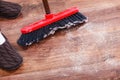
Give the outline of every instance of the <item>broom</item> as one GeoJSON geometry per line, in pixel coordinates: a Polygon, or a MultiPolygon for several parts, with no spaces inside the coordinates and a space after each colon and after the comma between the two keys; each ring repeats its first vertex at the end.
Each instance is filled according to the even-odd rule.
{"type": "Polygon", "coordinates": [[[56,14],[52,14],[50,11],[49,4],[48,6],[48,1],[46,0],[42,0],[43,4],[44,4],[45,12],[46,12],[45,19],[41,20],[39,20],[39,21],[29,25],[22,28],[21,31],[22,34],[18,40],[17,43],[22,46],[28,46],[34,43],[38,42],[43,39],[50,35],[55,33],[56,30],[60,29],[69,28],[73,26],[79,25],[79,24],[87,22],[87,18],[82,14],[79,11],[76,7],[73,7],[62,12],[56,14]]]}

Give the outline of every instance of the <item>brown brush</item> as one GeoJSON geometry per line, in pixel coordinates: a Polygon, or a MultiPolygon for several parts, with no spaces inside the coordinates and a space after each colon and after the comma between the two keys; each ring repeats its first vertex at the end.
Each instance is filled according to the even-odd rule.
{"type": "Polygon", "coordinates": [[[15,48],[13,48],[5,36],[0,32],[0,68],[7,70],[14,70],[18,68],[19,68],[23,61],[22,57],[21,57],[17,51],[16,52],[15,48]]]}
{"type": "Polygon", "coordinates": [[[16,18],[20,15],[21,11],[21,7],[22,8],[19,4],[5,1],[0,0],[0,17],[5,18],[11,19],[16,18]]]}

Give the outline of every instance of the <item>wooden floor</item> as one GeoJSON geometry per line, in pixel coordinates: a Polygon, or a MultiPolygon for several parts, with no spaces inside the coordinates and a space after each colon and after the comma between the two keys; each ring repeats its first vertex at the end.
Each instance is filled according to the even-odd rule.
{"type": "Polygon", "coordinates": [[[47,38],[43,40],[38,43],[31,46],[27,48],[23,48],[19,46],[16,42],[20,35],[21,35],[20,30],[22,27],[36,21],[41,19],[44,18],[44,9],[41,0],[5,0],[8,1],[16,2],[18,3],[23,7],[22,12],[23,15],[16,19],[12,20],[0,19],[0,26],[3,32],[9,40],[12,45],[17,49],[19,53],[23,56],[24,60],[23,64],[18,70],[9,72],[0,69],[0,80],[120,80],[120,0],[49,0],[50,6],[53,13],[59,12],[65,9],[69,8],[73,6],[77,6],[83,14],[89,18],[89,22],[83,25],[78,26],[67,30],[63,30],[58,32],[54,35],[47,38]]]}

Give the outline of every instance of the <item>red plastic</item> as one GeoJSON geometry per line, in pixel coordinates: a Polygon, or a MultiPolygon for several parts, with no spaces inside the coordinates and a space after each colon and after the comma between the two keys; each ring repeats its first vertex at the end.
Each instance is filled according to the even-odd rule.
{"type": "Polygon", "coordinates": [[[78,12],[79,10],[78,11],[77,7],[73,7],[73,8],[68,9],[62,12],[55,14],[49,14],[45,15],[46,19],[40,20],[39,21],[27,26],[23,27],[21,30],[22,33],[25,34],[29,33],[36,30],[46,26],[57,21],[70,16],[78,12]]]}

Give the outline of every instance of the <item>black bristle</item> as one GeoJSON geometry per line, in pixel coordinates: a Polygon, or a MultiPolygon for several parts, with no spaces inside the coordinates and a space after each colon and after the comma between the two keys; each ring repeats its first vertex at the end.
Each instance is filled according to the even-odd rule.
{"type": "Polygon", "coordinates": [[[77,13],[72,15],[68,17],[53,23],[43,27],[44,28],[41,28],[32,32],[26,34],[22,34],[18,41],[18,44],[22,46],[27,46],[39,41],[45,38],[50,35],[55,33],[55,31],[57,31],[59,29],[69,28],[70,27],[75,26],[82,23],[86,22],[87,18],[79,12],[77,12],[77,13]]]}
{"type": "Polygon", "coordinates": [[[83,21],[83,19],[86,20],[87,19],[84,15],[79,12],[74,16],[77,16],[78,18],[82,18],[83,21]],[[81,15],[81,16],[80,17],[80,15],[81,15]]]}

